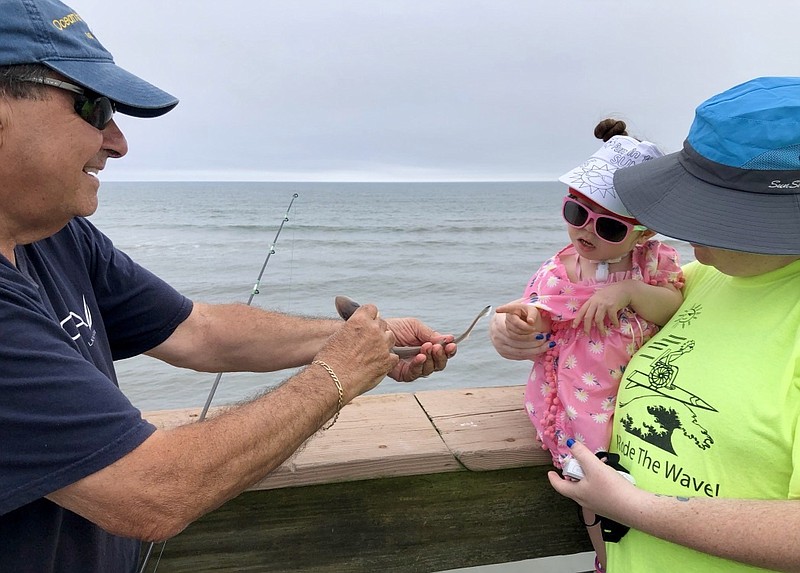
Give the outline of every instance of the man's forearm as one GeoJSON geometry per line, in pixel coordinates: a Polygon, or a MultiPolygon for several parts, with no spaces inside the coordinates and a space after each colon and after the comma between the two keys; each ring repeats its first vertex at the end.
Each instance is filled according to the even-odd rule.
{"type": "Polygon", "coordinates": [[[302,317],[267,311],[242,304],[218,305],[196,304],[192,313],[163,344],[148,352],[149,355],[177,366],[208,372],[225,372],[240,371],[261,372],[274,371],[308,364],[332,334],[342,327],[343,321],[302,317]]]}
{"type": "Polygon", "coordinates": [[[328,338],[324,347],[316,356],[321,362],[300,372],[276,389],[248,403],[234,407],[211,419],[169,431],[156,432],[136,449],[109,466],[47,496],[53,501],[119,535],[144,539],[160,539],[176,534],[193,520],[221,504],[277,467],[345,403],[376,386],[398,363],[398,357],[390,352],[395,337],[377,317],[377,308],[366,304],[358,310],[343,328],[328,338]]]}
{"type": "Polygon", "coordinates": [[[204,422],[156,432],[135,450],[108,467],[48,496],[53,501],[93,521],[112,533],[149,540],[164,539],[176,534],[192,521],[228,500],[262,478],[286,459],[335,412],[338,404],[338,393],[328,373],[323,368],[311,367],[268,394],[242,405],[231,408],[204,422]]]}

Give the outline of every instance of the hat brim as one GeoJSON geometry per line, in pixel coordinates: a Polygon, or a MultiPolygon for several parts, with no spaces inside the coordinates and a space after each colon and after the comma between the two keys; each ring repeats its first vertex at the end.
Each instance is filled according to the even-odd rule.
{"type": "Polygon", "coordinates": [[[121,68],[112,62],[105,62],[78,60],[50,60],[42,63],[78,84],[110,99],[115,102],[117,111],[124,114],[137,117],[156,117],[167,113],[177,105],[179,100],[175,97],[121,68]]]}
{"type": "Polygon", "coordinates": [[[754,193],[713,185],[689,174],[679,161],[681,151],[631,167],[615,171],[614,185],[622,201],[637,220],[650,229],[667,236],[692,243],[729,250],[770,255],[800,255],[800,195],[792,193],[754,193]]]}

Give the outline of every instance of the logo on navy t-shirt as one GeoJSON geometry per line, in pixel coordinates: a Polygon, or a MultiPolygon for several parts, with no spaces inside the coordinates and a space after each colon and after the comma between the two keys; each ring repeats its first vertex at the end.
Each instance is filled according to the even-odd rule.
{"type": "Polygon", "coordinates": [[[85,339],[88,346],[93,346],[97,332],[92,327],[92,317],[91,312],[86,302],[85,296],[83,296],[84,315],[82,316],[71,310],[68,316],[60,321],[61,326],[73,340],[77,340],[82,337],[82,332],[88,335],[85,339]]]}

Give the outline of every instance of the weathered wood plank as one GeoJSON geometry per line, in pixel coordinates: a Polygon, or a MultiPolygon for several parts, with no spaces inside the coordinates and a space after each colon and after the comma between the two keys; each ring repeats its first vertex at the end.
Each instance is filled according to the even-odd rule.
{"type": "Polygon", "coordinates": [[[578,522],[576,504],[556,494],[546,481],[546,466],[486,472],[457,472],[247,492],[191,525],[188,529],[168,542],[159,569],[159,573],[242,572],[360,573],[419,573],[589,551],[591,547],[584,529],[578,522]]]}
{"type": "Polygon", "coordinates": [[[363,396],[344,407],[336,423],[331,429],[319,432],[308,441],[298,453],[252,488],[263,489],[334,482],[459,471],[461,467],[443,442],[412,394],[393,394],[378,396],[363,396]]]}
{"type": "MultiPolygon", "coordinates": [[[[457,471],[461,464],[472,471],[480,471],[551,464],[550,456],[535,442],[533,429],[523,409],[521,386],[435,391],[358,397],[343,409],[335,426],[327,431],[318,433],[307,441],[302,450],[253,488],[261,489],[395,476],[457,471]]],[[[146,413],[147,419],[163,429],[198,420],[199,408],[146,413]]],[[[210,417],[223,408],[211,408],[210,417]]]]}
{"type": "MultiPolygon", "coordinates": [[[[359,397],[343,409],[337,422],[331,429],[319,432],[310,438],[300,451],[251,489],[264,489],[396,476],[438,473],[462,470],[461,466],[449,450],[412,394],[392,394],[359,397]]],[[[144,416],[160,428],[167,428],[197,420],[198,409],[188,409],[149,413],[144,416]]],[[[218,408],[209,412],[209,418],[221,410],[218,408]]]]}
{"type": "Polygon", "coordinates": [[[416,397],[439,432],[442,439],[453,454],[468,470],[479,471],[552,464],[551,457],[535,440],[535,432],[523,408],[523,386],[419,392],[416,397]]]}

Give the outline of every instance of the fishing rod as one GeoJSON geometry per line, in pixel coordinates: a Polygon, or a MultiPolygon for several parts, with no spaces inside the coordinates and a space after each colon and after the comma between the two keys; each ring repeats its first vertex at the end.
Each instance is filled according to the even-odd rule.
{"type": "MultiPolygon", "coordinates": [[[[289,213],[295,200],[299,195],[294,193],[287,208],[283,218],[274,237],[248,299],[246,305],[250,306],[255,296],[260,294],[260,284],[271,255],[275,254],[275,247],[284,225],[289,221],[289,213]]],[[[199,416],[197,421],[201,422],[205,419],[218,387],[221,379],[224,373],[221,372],[217,374],[204,406],[199,416]]],[[[154,548],[155,542],[151,542],[145,555],[139,573],[144,573],[148,562],[154,548]]],[[[163,543],[156,562],[152,573],[156,573],[158,567],[166,545],[166,539],[163,543]]]]}
{"type": "MultiPolygon", "coordinates": [[[[274,239],[270,246],[269,250],[267,254],[247,302],[248,307],[256,295],[260,293],[259,289],[261,280],[270,258],[275,252],[275,246],[285,223],[289,221],[288,216],[294,201],[298,197],[298,193],[294,193],[285,213],[284,217],[277,231],[274,239]]],[[[216,377],[200,415],[197,421],[203,421],[205,418],[217,389],[223,373],[219,372],[216,377]]]]}

